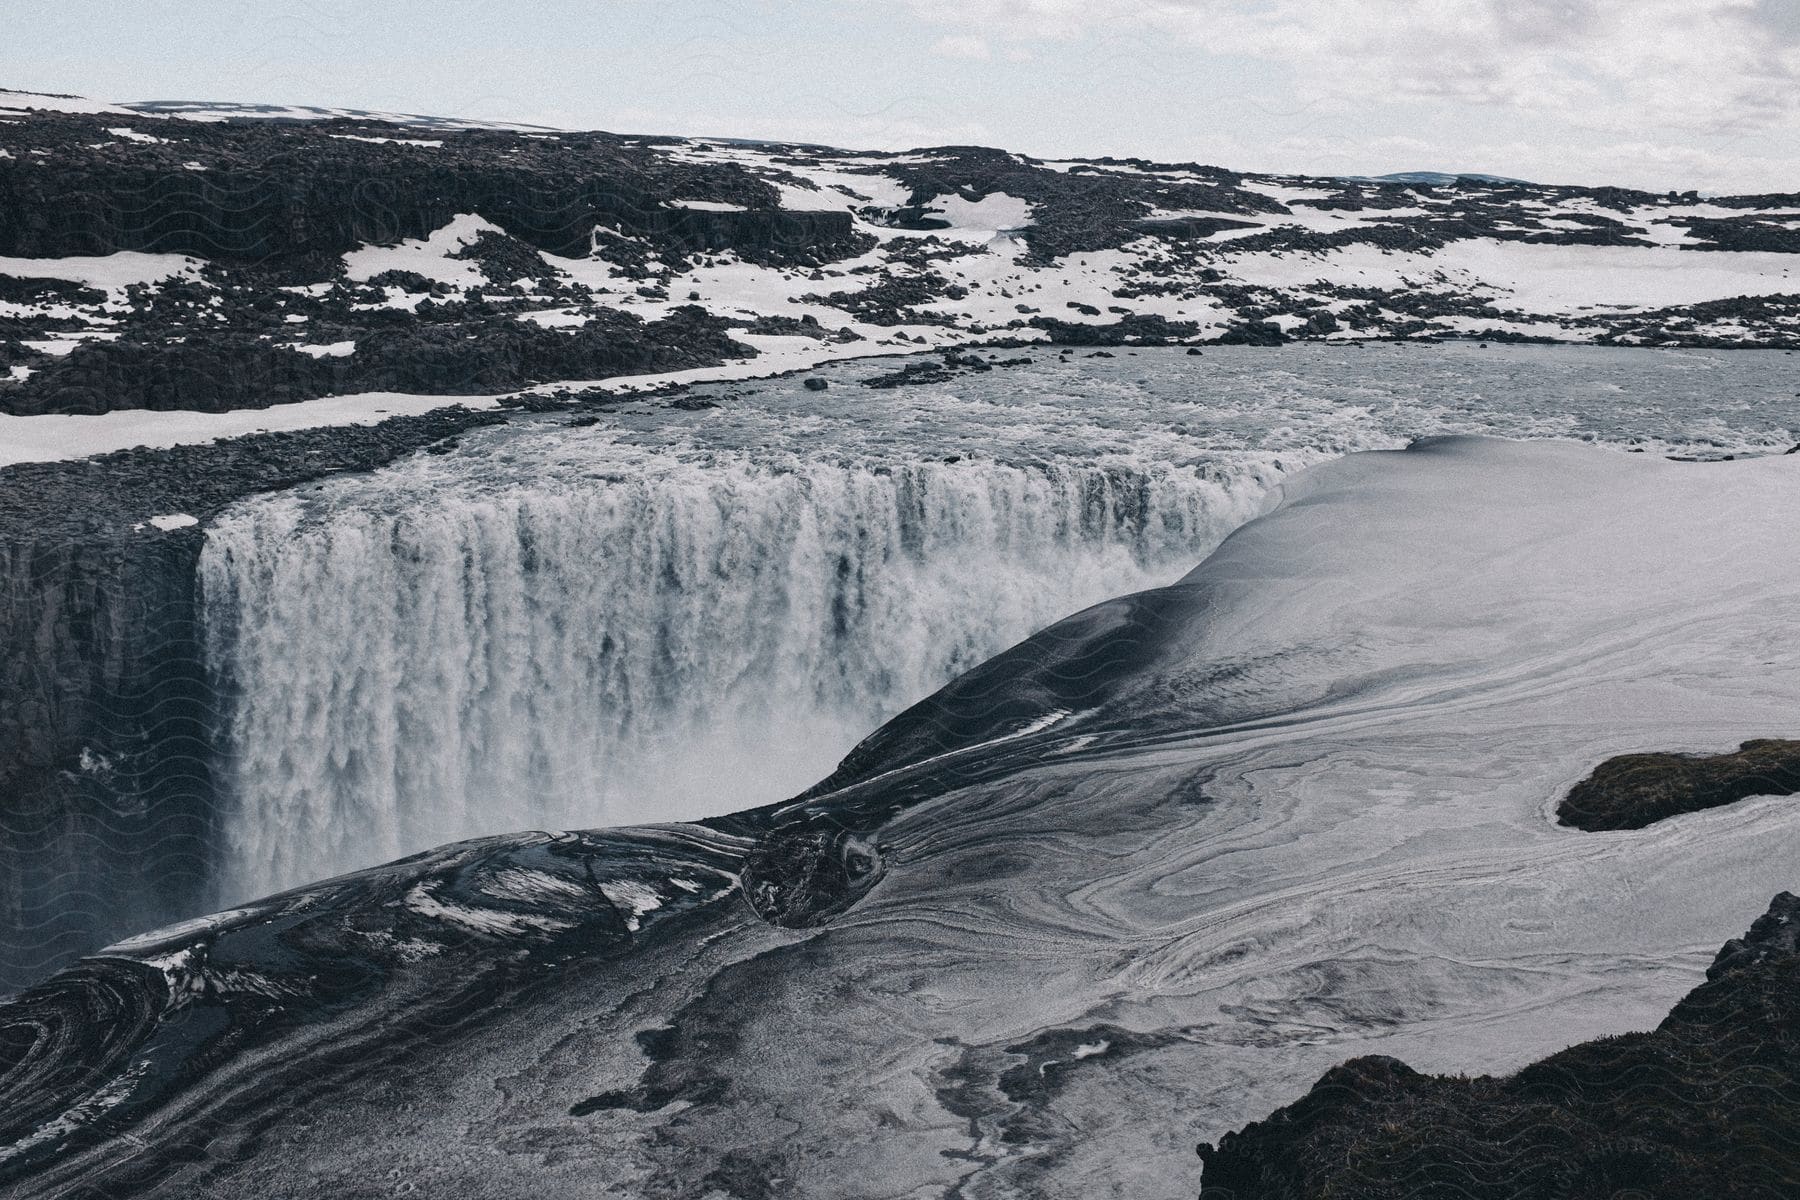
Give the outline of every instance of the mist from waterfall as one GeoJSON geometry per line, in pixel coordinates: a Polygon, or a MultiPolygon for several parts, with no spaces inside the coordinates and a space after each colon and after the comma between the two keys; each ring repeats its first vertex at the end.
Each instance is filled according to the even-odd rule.
{"type": "Polygon", "coordinates": [[[1234,490],[1181,471],[1129,472],[1063,463],[1026,467],[989,463],[771,467],[743,462],[576,488],[529,489],[390,512],[346,511],[309,523],[301,500],[285,496],[242,507],[212,531],[202,567],[216,666],[235,683],[227,766],[238,810],[258,819],[231,822],[226,889],[246,896],[479,833],[695,818],[780,799],[821,778],[862,734],[956,675],[1067,612],[1115,594],[1170,582],[1258,507],[1269,481],[1252,472],[1234,490]]]}

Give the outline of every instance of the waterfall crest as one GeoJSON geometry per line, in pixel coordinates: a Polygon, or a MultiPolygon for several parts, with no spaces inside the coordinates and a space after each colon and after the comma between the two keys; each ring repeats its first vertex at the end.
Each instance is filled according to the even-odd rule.
{"type": "Polygon", "coordinates": [[[780,799],[822,777],[860,736],[970,667],[1062,615],[1103,598],[1172,581],[1257,510],[1282,472],[1265,458],[1212,468],[1070,462],[772,463],[741,455],[582,478],[544,477],[492,491],[424,490],[389,503],[327,506],[296,492],[244,503],[211,529],[201,568],[210,665],[226,698],[219,728],[227,802],[220,869],[221,901],[255,895],[476,834],[695,818],[780,799]]]}

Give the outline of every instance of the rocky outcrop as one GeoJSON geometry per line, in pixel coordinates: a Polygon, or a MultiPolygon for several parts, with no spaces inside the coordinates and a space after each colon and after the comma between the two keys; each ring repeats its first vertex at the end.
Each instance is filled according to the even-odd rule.
{"type": "Polygon", "coordinates": [[[1800,230],[1782,222],[1763,220],[1693,218],[1686,221],[1686,226],[1698,249],[1730,251],[1755,251],[1779,253],[1800,253],[1800,230]]]}
{"type": "Polygon", "coordinates": [[[1391,1057],[1360,1057],[1331,1070],[1299,1101],[1199,1151],[1204,1163],[1202,1200],[1349,1200],[1552,1200],[1629,1195],[1647,1200],[1779,1200],[1800,1187],[1800,897],[1783,892],[1744,937],[1725,944],[1701,984],[1654,1030],[1580,1044],[1505,1078],[1453,1078],[1421,1075],[1391,1057]]]}
{"type": "MultiPolygon", "coordinates": [[[[1141,224],[1155,210],[1203,209],[1214,212],[1271,213],[1281,210],[1277,202],[1259,193],[1238,188],[1243,176],[1222,168],[1191,163],[1157,167],[1180,174],[1180,179],[1161,179],[1142,173],[1154,165],[1138,159],[1098,159],[1062,171],[1047,169],[1031,160],[999,149],[969,146],[936,147],[928,156],[899,156],[883,167],[911,187],[911,213],[945,195],[976,201],[998,194],[1023,200],[1032,206],[1032,222],[1018,231],[1034,256],[1042,262],[1067,254],[1118,247],[1147,232],[1141,224]]],[[[1205,236],[1199,223],[1179,222],[1165,231],[1176,237],[1205,236]]],[[[1205,223],[1210,233],[1235,225],[1230,219],[1205,223]]]]}
{"type": "Polygon", "coordinates": [[[493,393],[558,379],[586,379],[705,366],[755,353],[729,336],[728,323],[696,306],[677,307],[662,319],[647,322],[634,314],[606,308],[575,329],[549,328],[518,318],[504,302],[421,303],[416,310],[375,317],[350,311],[356,292],[349,288],[308,306],[309,337],[354,343],[346,354],[313,356],[269,339],[271,327],[279,328],[285,312],[258,307],[254,287],[226,286],[191,308],[161,294],[132,314],[114,339],[87,341],[61,356],[39,359],[25,382],[0,392],[0,411],[21,415],[48,413],[100,413],[130,408],[214,412],[263,407],[336,394],[381,391],[450,395],[493,393]]]}
{"type": "Polygon", "coordinates": [[[1033,316],[1028,324],[1043,330],[1052,344],[1078,346],[1118,346],[1129,344],[1160,346],[1196,336],[1199,328],[1195,322],[1173,321],[1154,314],[1133,314],[1107,324],[1090,324],[1065,321],[1049,317],[1033,316]]]}
{"type": "Polygon", "coordinates": [[[1559,823],[1589,831],[1637,829],[1672,816],[1727,805],[1752,796],[1784,796],[1800,792],[1800,740],[1760,739],[1743,742],[1737,751],[1710,756],[1663,753],[1628,754],[1606,760],[1568,793],[1557,808],[1559,823]]]}

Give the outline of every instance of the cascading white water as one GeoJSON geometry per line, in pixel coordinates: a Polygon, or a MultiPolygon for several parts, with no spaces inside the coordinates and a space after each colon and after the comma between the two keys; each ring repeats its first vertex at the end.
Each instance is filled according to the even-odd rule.
{"type": "Polygon", "coordinates": [[[239,506],[211,531],[201,570],[214,666],[226,686],[223,773],[229,802],[221,884],[225,897],[250,896],[480,833],[692,818],[784,798],[823,776],[861,735],[959,673],[1077,607],[1176,578],[1261,504],[1279,471],[1252,463],[1228,479],[1193,469],[1071,463],[772,464],[737,455],[700,464],[670,461],[621,479],[538,479],[491,493],[413,495],[405,506],[348,505],[323,512],[292,493],[239,506]]]}

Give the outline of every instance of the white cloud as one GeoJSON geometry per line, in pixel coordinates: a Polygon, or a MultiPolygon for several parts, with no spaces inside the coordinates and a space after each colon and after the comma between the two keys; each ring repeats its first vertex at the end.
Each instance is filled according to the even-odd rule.
{"type": "Polygon", "coordinates": [[[1013,39],[1066,40],[1137,29],[1180,39],[1204,51],[1279,62],[1291,71],[1305,98],[1420,99],[1551,114],[1626,130],[1651,122],[1675,128],[1744,132],[1783,126],[1800,116],[1800,17],[1794,0],[1364,0],[910,0],[915,13],[933,23],[961,27],[963,39],[998,31],[1013,39]]]}
{"type": "Polygon", "coordinates": [[[941,57],[979,61],[985,61],[991,58],[991,50],[985,38],[974,35],[948,35],[937,40],[931,47],[931,52],[941,57]]]}
{"type": "MultiPolygon", "coordinates": [[[[992,39],[1009,48],[1037,44],[1047,58],[1079,51],[1111,62],[1142,53],[1148,66],[1167,71],[1167,56],[1185,52],[1197,72],[1211,60],[1249,60],[1269,67],[1261,84],[1213,96],[1212,112],[1232,104],[1255,131],[1229,165],[1252,166],[1283,159],[1291,170],[1375,169],[1377,163],[1486,170],[1532,178],[1710,190],[1792,190],[1800,186],[1800,0],[906,0],[914,16],[953,39],[992,39]],[[1309,140],[1318,157],[1293,162],[1309,140]]],[[[1185,149],[1225,162],[1239,141],[1229,130],[1202,126],[1192,129],[1185,149]]]]}

